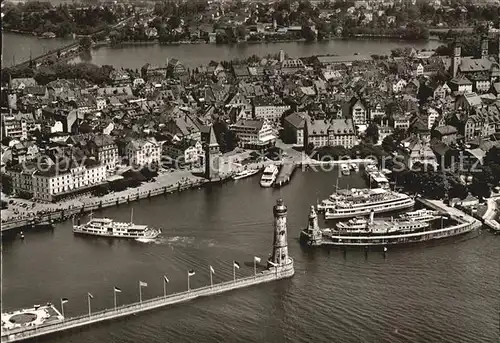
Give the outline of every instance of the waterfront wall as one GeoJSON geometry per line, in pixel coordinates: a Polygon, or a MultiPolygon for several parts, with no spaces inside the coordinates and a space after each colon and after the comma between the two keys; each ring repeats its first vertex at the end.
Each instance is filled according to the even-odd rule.
{"type": "Polygon", "coordinates": [[[2,332],[1,341],[3,343],[15,342],[85,326],[95,323],[114,319],[183,302],[189,301],[201,297],[210,296],[237,289],[281,279],[288,278],[294,275],[293,262],[277,269],[267,270],[256,275],[244,278],[203,287],[189,291],[159,297],[143,301],[142,303],[135,303],[108,310],[93,313],[90,317],[87,315],[68,319],[62,322],[34,327],[23,328],[2,332]]]}
{"type": "MultiPolygon", "coordinates": [[[[156,196],[170,194],[179,191],[200,187],[210,182],[204,178],[194,182],[177,185],[162,186],[152,190],[142,191],[138,190],[136,193],[126,196],[117,196],[112,199],[99,200],[79,206],[75,206],[34,215],[26,218],[3,221],[1,227],[1,231],[4,232],[33,225],[40,225],[65,221],[73,215],[82,214],[101,209],[131,202],[156,196]]],[[[263,168],[267,164],[275,164],[287,168],[294,169],[297,167],[315,167],[335,165],[346,163],[353,163],[362,164],[372,162],[368,159],[357,159],[334,161],[318,161],[311,159],[298,161],[274,161],[263,163],[251,164],[249,167],[263,168]]],[[[225,179],[220,180],[221,183],[230,177],[229,173],[225,179]]],[[[133,192],[133,189],[128,190],[133,192]]]]}
{"type": "Polygon", "coordinates": [[[171,194],[175,192],[181,191],[202,186],[208,182],[207,180],[200,180],[195,182],[183,184],[160,187],[152,190],[144,191],[139,191],[133,194],[125,196],[117,196],[116,198],[97,201],[79,206],[75,206],[35,216],[31,218],[25,218],[17,220],[2,222],[1,229],[2,232],[31,225],[60,222],[65,220],[74,215],[84,213],[122,204],[126,204],[138,200],[150,198],[155,196],[171,194]]]}

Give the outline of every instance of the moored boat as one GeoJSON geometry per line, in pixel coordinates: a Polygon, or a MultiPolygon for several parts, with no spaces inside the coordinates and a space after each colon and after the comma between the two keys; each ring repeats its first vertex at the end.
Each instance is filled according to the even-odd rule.
{"type": "Polygon", "coordinates": [[[279,168],[275,165],[271,164],[266,167],[261,178],[260,185],[263,187],[271,187],[275,181],[277,177],[279,170],[279,168]]]}
{"type": "Polygon", "coordinates": [[[237,180],[249,177],[259,173],[259,169],[248,169],[239,172],[233,175],[233,179],[236,180],[237,180]]]}
{"type": "Polygon", "coordinates": [[[353,189],[349,190],[341,190],[333,194],[327,199],[317,205],[318,211],[325,211],[325,219],[333,219],[348,218],[370,214],[371,212],[378,213],[389,212],[413,207],[415,203],[414,199],[405,194],[381,188],[369,189],[353,189]]]}
{"type": "Polygon", "coordinates": [[[354,246],[363,247],[376,246],[385,247],[391,245],[401,245],[425,242],[467,234],[481,227],[481,223],[470,216],[465,216],[453,219],[456,223],[448,227],[432,228],[429,223],[411,220],[407,221],[378,221],[377,226],[370,225],[369,221],[361,221],[357,220],[345,225],[347,229],[343,230],[339,230],[339,226],[334,229],[319,229],[316,211],[312,205],[310,213],[307,228],[301,231],[300,238],[301,243],[311,246],[354,246]]]}
{"type": "Polygon", "coordinates": [[[430,223],[413,220],[396,220],[392,219],[388,220],[382,219],[374,219],[374,211],[370,215],[370,219],[357,217],[345,222],[340,222],[336,224],[336,230],[326,229],[325,232],[338,234],[341,235],[359,235],[363,234],[376,235],[382,235],[392,233],[403,233],[418,232],[428,228],[430,223]]]}
{"type": "Polygon", "coordinates": [[[402,220],[416,221],[427,222],[433,221],[440,218],[441,217],[439,211],[437,211],[426,209],[422,209],[418,210],[404,213],[399,215],[399,218],[402,220]]]}

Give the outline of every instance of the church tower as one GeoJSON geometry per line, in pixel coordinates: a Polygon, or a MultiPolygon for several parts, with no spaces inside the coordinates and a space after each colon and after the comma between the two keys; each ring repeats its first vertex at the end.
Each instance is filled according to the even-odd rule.
{"type": "Polygon", "coordinates": [[[488,38],[487,36],[483,36],[481,40],[481,58],[484,59],[488,58],[489,54],[488,42],[488,38]]]}
{"type": "Polygon", "coordinates": [[[458,69],[461,63],[461,47],[459,44],[455,43],[454,46],[454,51],[452,63],[452,67],[453,77],[457,77],[456,76],[458,72],[458,69]]]}
{"type": "Polygon", "coordinates": [[[210,181],[219,179],[219,174],[220,166],[219,162],[220,152],[219,145],[217,141],[213,125],[211,125],[208,132],[204,147],[205,153],[205,177],[210,181]]]}
{"type": "Polygon", "coordinates": [[[288,255],[287,238],[287,208],[284,204],[282,199],[278,199],[276,204],[273,208],[274,220],[274,233],[273,250],[272,255],[268,261],[270,266],[277,267],[283,267],[292,263],[292,261],[288,255]]]}

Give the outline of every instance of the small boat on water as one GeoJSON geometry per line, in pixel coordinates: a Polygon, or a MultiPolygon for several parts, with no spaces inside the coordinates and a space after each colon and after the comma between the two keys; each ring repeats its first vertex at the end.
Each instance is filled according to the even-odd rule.
{"type": "Polygon", "coordinates": [[[350,166],[351,170],[355,172],[358,172],[359,171],[359,167],[357,163],[351,163],[350,166]]]}
{"type": "Polygon", "coordinates": [[[350,170],[348,165],[346,164],[341,164],[340,167],[340,169],[343,175],[350,175],[350,170]]]}
{"type": "Polygon", "coordinates": [[[233,175],[233,179],[236,180],[237,180],[249,177],[259,173],[259,169],[246,169],[248,170],[244,170],[233,175]]]}
{"type": "Polygon", "coordinates": [[[132,220],[133,213],[132,211],[131,220],[129,223],[123,222],[117,222],[109,218],[93,218],[90,214],[90,219],[86,224],[80,225],[79,219],[77,225],[73,225],[73,232],[76,234],[81,234],[98,236],[118,238],[136,239],[142,241],[148,241],[153,240],[161,234],[161,230],[152,228],[146,225],[142,225],[134,224],[132,220]]]}

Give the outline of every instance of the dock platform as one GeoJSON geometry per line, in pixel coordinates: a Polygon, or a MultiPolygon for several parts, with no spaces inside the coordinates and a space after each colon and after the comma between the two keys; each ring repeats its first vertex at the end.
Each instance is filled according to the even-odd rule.
{"type": "Polygon", "coordinates": [[[297,166],[295,164],[291,163],[284,163],[282,166],[274,185],[276,187],[280,187],[287,184],[291,179],[291,177],[295,170],[297,166]]]}

